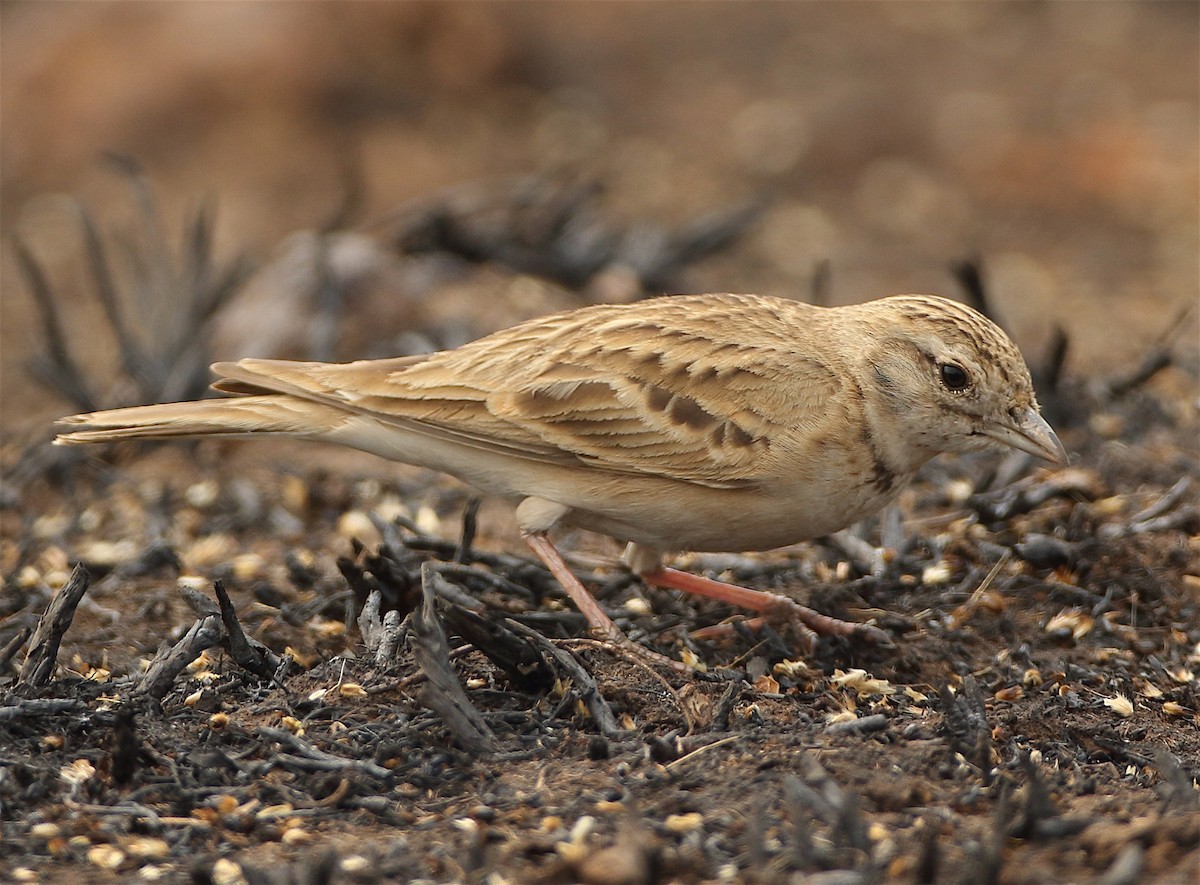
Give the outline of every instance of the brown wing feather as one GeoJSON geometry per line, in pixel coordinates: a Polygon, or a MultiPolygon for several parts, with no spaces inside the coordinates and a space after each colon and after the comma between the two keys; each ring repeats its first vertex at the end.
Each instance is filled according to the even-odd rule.
{"type": "Polygon", "coordinates": [[[272,390],[310,399],[470,444],[554,463],[585,463],[611,472],[652,474],[710,486],[733,487],[771,479],[770,438],[781,430],[771,415],[822,415],[822,402],[837,393],[839,382],[826,365],[793,351],[795,323],[820,313],[803,304],[733,295],[706,297],[701,305],[684,296],[616,308],[603,306],[536,319],[452,350],[422,358],[330,364],[249,360],[213,367],[227,377],[216,386],[237,392],[272,390]],[[754,327],[753,346],[746,345],[746,327],[754,327]],[[725,299],[728,310],[714,310],[714,299],[725,299]],[[797,398],[806,399],[805,408],[795,409],[797,398]]]}

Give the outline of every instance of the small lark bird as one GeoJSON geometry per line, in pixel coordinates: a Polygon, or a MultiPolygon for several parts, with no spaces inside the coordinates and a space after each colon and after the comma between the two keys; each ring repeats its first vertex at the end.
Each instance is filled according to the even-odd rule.
{"type": "Polygon", "coordinates": [[[487,493],[513,501],[523,535],[585,616],[595,635],[618,644],[630,643],[567,566],[546,534],[558,525],[576,526],[628,542],[625,563],[647,582],[716,598],[821,632],[884,639],[883,631],[830,618],[775,594],[741,588],[662,566],[667,552],[764,550],[831,533],[880,510],[934,455],[1002,444],[1063,464],[1067,453],[1040,413],[1027,367],[1013,343],[994,323],[960,303],[933,296],[898,296],[834,309],[755,295],[712,294],[660,298],[627,305],[594,306],[527,321],[458,348],[429,355],[338,364],[251,359],[215,365],[216,388],[235,397],[109,410],[65,418],[58,444],[208,436],[284,436],[335,443],[449,473],[487,493]]]}

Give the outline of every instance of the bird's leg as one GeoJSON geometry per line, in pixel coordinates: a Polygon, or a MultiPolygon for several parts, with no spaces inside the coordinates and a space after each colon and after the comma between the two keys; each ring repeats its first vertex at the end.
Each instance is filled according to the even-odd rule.
{"type": "Polygon", "coordinates": [[[639,573],[640,579],[657,586],[671,588],[717,600],[762,613],[770,623],[798,622],[817,634],[854,637],[881,644],[892,644],[887,632],[873,626],[846,621],[823,614],[777,594],[745,588],[670,568],[660,567],[639,573]]]}
{"type": "Polygon", "coordinates": [[[584,616],[589,626],[591,635],[650,663],[668,667],[679,672],[692,673],[691,668],[681,662],[656,653],[630,640],[603,610],[597,601],[573,573],[545,532],[524,532],[523,537],[527,544],[548,568],[578,609],[584,616]]]}
{"type": "Polygon", "coordinates": [[[586,620],[593,638],[612,642],[629,641],[622,631],[602,609],[597,601],[572,572],[556,548],[544,532],[523,534],[524,540],[551,572],[586,620]]]}

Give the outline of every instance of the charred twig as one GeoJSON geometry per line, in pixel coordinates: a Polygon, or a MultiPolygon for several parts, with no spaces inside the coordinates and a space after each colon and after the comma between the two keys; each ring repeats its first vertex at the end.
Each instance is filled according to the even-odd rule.
{"type": "Polygon", "coordinates": [[[1052,329],[1051,338],[1043,366],[1038,374],[1038,387],[1043,388],[1051,394],[1058,391],[1062,381],[1063,373],[1069,351],[1070,343],[1068,335],[1057,323],[1052,329]]]}
{"type": "Polygon", "coordinates": [[[1185,476],[1179,480],[1160,498],[1132,516],[1125,523],[1111,523],[1100,526],[1096,533],[1101,540],[1112,540],[1133,535],[1151,533],[1189,527],[1199,521],[1198,510],[1194,505],[1177,506],[1186,496],[1191,487],[1191,477],[1185,476]]]}
{"type": "Polygon", "coordinates": [[[53,598],[40,619],[31,639],[29,651],[19,675],[18,684],[35,688],[43,686],[49,682],[52,676],[63,637],[71,625],[77,607],[90,583],[90,575],[82,565],[77,565],[73,571],[68,582],[53,598]]]}
{"type": "Polygon", "coordinates": [[[213,615],[221,616],[221,609],[219,605],[203,593],[191,587],[185,585],[180,588],[180,592],[189,607],[198,619],[213,615]]]}
{"type": "Polygon", "coordinates": [[[413,612],[412,626],[408,639],[418,665],[428,679],[418,692],[418,697],[425,706],[437,713],[463,748],[477,755],[494,752],[498,747],[496,738],[480,714],[469,701],[450,664],[448,643],[436,613],[436,585],[445,580],[427,563],[422,566],[423,605],[413,612]]]}
{"type": "Polygon", "coordinates": [[[1004,848],[1008,838],[1008,828],[1012,814],[1011,807],[1012,782],[1005,778],[1000,784],[999,795],[993,817],[991,834],[983,839],[982,845],[977,846],[977,863],[967,871],[968,875],[961,880],[965,884],[994,885],[999,881],[1004,859],[1004,848]]]}
{"type": "Polygon", "coordinates": [[[1153,765],[1159,772],[1161,779],[1160,793],[1162,800],[1162,809],[1164,813],[1173,808],[1187,812],[1194,812],[1200,809],[1200,799],[1192,785],[1193,778],[1197,776],[1195,771],[1186,771],[1181,764],[1180,759],[1166,750],[1161,748],[1155,753],[1153,765]]]}
{"type": "Polygon", "coordinates": [[[991,731],[981,690],[973,676],[966,676],[963,680],[962,689],[958,694],[951,693],[947,685],[939,689],[939,698],[944,718],[943,727],[948,735],[952,748],[979,769],[985,786],[990,784],[992,779],[991,753],[992,749],[991,731]]]}
{"type": "Polygon", "coordinates": [[[1162,370],[1172,364],[1173,358],[1171,347],[1175,339],[1186,327],[1185,323],[1196,306],[1190,302],[1178,312],[1152,347],[1138,364],[1131,369],[1105,382],[1100,392],[1100,398],[1106,400],[1119,399],[1146,383],[1162,370]]]}
{"type": "Polygon", "coordinates": [[[1009,834],[1018,838],[1025,838],[1032,835],[1039,821],[1056,817],[1059,813],[1053,802],[1049,792],[1028,752],[1022,752],[1019,761],[1026,778],[1025,799],[1023,815],[1009,827],[1009,834]]]}
{"type": "Polygon", "coordinates": [[[98,407],[97,400],[84,379],[84,375],[71,355],[52,291],[42,269],[22,240],[14,236],[12,240],[13,248],[39,314],[49,358],[33,360],[30,368],[36,377],[65,395],[73,405],[83,411],[91,411],[98,407]]]}
{"type": "Polygon", "coordinates": [[[296,753],[298,757],[288,756],[276,756],[275,761],[286,760],[310,769],[336,771],[349,769],[363,773],[379,780],[390,781],[394,776],[392,771],[368,760],[350,759],[332,754],[319,749],[309,742],[287,730],[263,726],[256,729],[256,736],[277,743],[296,753]]]}
{"type": "Polygon", "coordinates": [[[811,792],[805,786],[795,775],[790,774],[784,779],[783,792],[784,801],[791,825],[789,836],[789,858],[790,866],[803,871],[815,867],[817,851],[812,834],[811,815],[807,801],[811,792]]]}
{"type": "Polygon", "coordinates": [[[950,268],[953,275],[962,288],[968,304],[993,321],[999,323],[993,312],[983,276],[983,261],[978,255],[970,258],[953,263],[950,268]]]}
{"type": "Polygon", "coordinates": [[[784,796],[793,827],[793,859],[803,868],[869,869],[871,862],[871,844],[867,834],[867,826],[855,794],[841,788],[814,759],[803,763],[803,778],[789,777],[784,781],[784,796]],[[811,836],[811,818],[818,819],[829,827],[828,840],[818,844],[811,836]]]}
{"type": "Polygon", "coordinates": [[[369,653],[375,654],[379,647],[382,637],[383,624],[380,612],[382,601],[382,593],[377,589],[371,589],[368,594],[366,600],[358,614],[357,621],[364,646],[369,653]]]}
{"type": "Polygon", "coordinates": [[[843,530],[828,536],[827,540],[853,563],[858,572],[864,575],[879,576],[883,574],[886,568],[886,562],[883,549],[878,548],[847,530],[843,530]]]}
{"type": "MultiPolygon", "coordinates": [[[[1183,530],[1193,535],[1200,524],[1200,508],[1190,505],[1186,505],[1173,512],[1154,519],[1148,520],[1129,526],[1130,534],[1154,533],[1175,530],[1183,530]]],[[[1107,533],[1100,532],[1100,536],[1104,539],[1109,539],[1107,533]]]]}
{"type": "Polygon", "coordinates": [[[152,397],[154,393],[150,362],[127,325],[98,229],[90,212],[81,204],[77,208],[97,298],[102,307],[119,349],[123,370],[134,381],[143,397],[152,397]]]}
{"type": "MultiPolygon", "coordinates": [[[[481,583],[487,588],[531,598],[539,598],[541,593],[557,589],[557,584],[548,570],[540,562],[514,555],[471,549],[468,564],[453,563],[454,557],[461,547],[460,543],[424,534],[410,521],[399,517],[387,522],[372,514],[372,521],[385,540],[378,553],[381,558],[397,562],[406,550],[416,554],[432,553],[438,561],[437,567],[440,572],[460,578],[466,583],[481,583]],[[492,573],[477,570],[465,570],[465,565],[478,564],[491,569],[492,573]]],[[[584,584],[600,583],[604,580],[588,570],[576,569],[576,574],[584,584]]]]}
{"type": "MultiPolygon", "coordinates": [[[[467,586],[515,596],[519,598],[528,599],[532,597],[531,591],[526,587],[501,575],[479,569],[472,566],[449,562],[438,562],[436,565],[437,571],[445,577],[457,579],[467,586]]],[[[468,607],[481,610],[484,606],[475,599],[468,607]]]]}
{"type": "Polygon", "coordinates": [[[31,634],[32,630],[27,625],[20,628],[17,632],[5,645],[0,651],[0,674],[2,674],[7,667],[10,661],[14,658],[31,634]]]}
{"type": "Polygon", "coordinates": [[[924,831],[914,873],[914,882],[918,885],[933,885],[937,880],[941,856],[939,839],[940,833],[940,824],[934,815],[930,814],[923,819],[924,831]]]}
{"type": "Polygon", "coordinates": [[[399,611],[394,610],[386,613],[383,619],[381,638],[375,653],[375,667],[382,672],[387,672],[395,665],[397,652],[406,635],[405,619],[399,611]]]}
{"type": "Polygon", "coordinates": [[[814,266],[809,286],[809,297],[810,303],[820,306],[829,306],[831,295],[833,274],[832,269],[832,262],[827,258],[822,258],[814,266]]]}
{"type": "MultiPolygon", "coordinates": [[[[485,612],[485,606],[478,600],[458,585],[448,580],[443,580],[436,583],[435,587],[438,597],[452,604],[474,612],[485,612]]],[[[479,572],[471,567],[437,562],[427,562],[425,565],[443,579],[452,576],[458,578],[464,578],[479,572]]]]}
{"type": "Polygon", "coordinates": [[[1054,803],[1050,793],[1037,768],[1026,751],[1020,758],[1020,765],[1026,777],[1025,801],[1022,813],[1008,828],[1008,834],[1016,838],[1057,839],[1074,834],[1089,826],[1091,821],[1084,818],[1062,816],[1054,803]]]}
{"type": "Polygon", "coordinates": [[[477,527],[477,516],[482,502],[482,498],[472,497],[463,512],[462,525],[462,530],[458,547],[455,551],[453,561],[457,564],[466,564],[470,562],[472,551],[472,547],[477,527]]]}
{"type": "Polygon", "coordinates": [[[403,616],[400,611],[394,609],[389,611],[381,618],[380,609],[382,598],[380,590],[372,590],[358,617],[358,623],[365,647],[374,658],[376,670],[387,672],[395,662],[396,651],[404,637],[403,616]]]}
{"type": "Polygon", "coordinates": [[[1099,885],[1136,885],[1143,880],[1143,869],[1145,862],[1145,849],[1141,843],[1134,841],[1123,847],[1101,878],[1097,880],[1099,885]]]}
{"type": "Polygon", "coordinates": [[[630,271],[635,291],[621,293],[627,297],[674,288],[671,281],[688,265],[731,246],[760,218],[766,204],[758,199],[717,210],[673,231],[645,222],[623,224],[604,218],[599,201],[603,188],[596,180],[560,172],[503,182],[463,186],[397,210],[384,223],[396,248],[407,253],[443,252],[473,263],[498,262],[520,272],[535,274],[579,290],[610,270],[630,271]]]}
{"type": "Polygon", "coordinates": [[[1106,399],[1119,399],[1146,383],[1163,369],[1167,368],[1173,361],[1171,353],[1165,350],[1155,349],[1144,358],[1135,368],[1124,374],[1107,382],[1105,388],[1106,399]]]}
{"type": "Polygon", "coordinates": [[[263,644],[249,639],[245,634],[237,617],[236,611],[221,580],[216,580],[214,585],[226,634],[226,642],[231,655],[239,665],[264,679],[271,679],[282,668],[286,666],[285,660],[271,651],[263,644]]]}
{"type": "Polygon", "coordinates": [[[313,255],[313,276],[315,283],[312,293],[313,320],[309,330],[308,351],[312,360],[325,361],[332,359],[337,342],[338,323],[345,303],[345,287],[341,278],[330,267],[330,236],[323,231],[316,234],[313,255]]]}
{"type": "Polygon", "coordinates": [[[600,690],[597,682],[570,652],[557,646],[532,629],[511,619],[507,625],[524,637],[553,662],[554,666],[562,670],[575,686],[583,703],[603,736],[610,738],[625,736],[625,732],[617,724],[615,715],[600,690]]]}
{"type": "MultiPolygon", "coordinates": [[[[133,383],[140,400],[158,402],[198,398],[207,386],[208,321],[247,278],[251,263],[239,257],[223,267],[214,260],[211,214],[202,207],[186,225],[181,259],[175,260],[168,245],[163,221],[151,188],[141,167],[130,157],[109,154],[108,160],[127,180],[138,208],[139,235],[117,237],[130,271],[129,292],[118,291],[106,248],[93,216],[82,206],[78,210],[84,246],[97,297],[120,354],[122,370],[133,383]],[[137,318],[136,329],[129,321],[137,318]]],[[[37,261],[20,240],[13,240],[17,258],[41,316],[47,356],[32,362],[30,371],[55,388],[81,410],[92,411],[104,405],[90,389],[69,348],[52,291],[37,261]]]]}
{"type": "Polygon", "coordinates": [[[1088,471],[1075,469],[1064,469],[1051,474],[1043,479],[1032,477],[1027,480],[995,491],[972,495],[966,502],[984,522],[1001,522],[1015,515],[1025,513],[1056,497],[1077,496],[1090,499],[1097,494],[1097,482],[1095,476],[1088,471]]]}
{"type": "Polygon", "coordinates": [[[1130,517],[1130,522],[1135,523],[1149,521],[1165,514],[1174,509],[1185,496],[1191,487],[1192,478],[1185,475],[1179,480],[1160,498],[1130,517]]]}
{"type": "Polygon", "coordinates": [[[745,684],[742,679],[733,679],[729,684],[719,699],[714,709],[711,730],[715,732],[724,732],[730,729],[730,720],[735,704],[741,697],[745,684]]]}
{"type": "Polygon", "coordinates": [[[167,694],[178,675],[204,651],[219,644],[224,636],[224,629],[220,615],[208,615],[196,621],[184,636],[170,648],[163,648],[154,659],[138,686],[138,691],[156,700],[160,700],[167,694]]]}
{"type": "Polygon", "coordinates": [[[80,714],[87,710],[87,705],[84,701],[75,698],[65,699],[39,699],[20,700],[15,703],[0,705],[0,722],[13,721],[36,717],[61,714],[80,714]]]}
{"type": "Polygon", "coordinates": [[[888,724],[888,717],[883,714],[875,714],[842,722],[833,723],[825,727],[825,733],[835,735],[848,735],[852,734],[859,735],[880,731],[886,728],[888,724]]]}
{"type": "Polygon", "coordinates": [[[612,264],[630,266],[636,271],[643,290],[649,293],[657,293],[671,289],[675,279],[687,266],[730,247],[762,217],[767,204],[761,200],[751,200],[710,212],[659,238],[643,236],[645,225],[637,225],[624,237],[612,264]],[[660,245],[654,250],[646,250],[643,244],[660,239],[660,245]]]}
{"type": "Polygon", "coordinates": [[[140,752],[135,713],[131,707],[122,707],[116,713],[111,746],[111,773],[115,783],[122,786],[129,784],[136,773],[140,752]]]}
{"type": "Polygon", "coordinates": [[[545,686],[551,681],[551,671],[538,643],[525,631],[512,628],[504,621],[483,615],[458,605],[449,604],[444,607],[444,620],[451,629],[470,643],[506,674],[515,684],[545,686]]]}

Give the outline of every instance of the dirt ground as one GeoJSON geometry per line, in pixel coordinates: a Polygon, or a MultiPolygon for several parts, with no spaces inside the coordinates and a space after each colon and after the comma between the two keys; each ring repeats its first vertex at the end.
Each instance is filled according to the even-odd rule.
{"type": "Polygon", "coordinates": [[[0,880],[18,882],[687,882],[1188,883],[1200,880],[1200,160],[1200,6],[1192,3],[401,4],[17,3],[0,4],[0,224],[6,242],[0,268],[0,880]],[[549,575],[527,555],[508,509],[434,474],[304,443],[192,443],[71,450],[49,448],[53,418],[85,408],[200,395],[209,359],[257,355],[350,359],[448,346],[547,310],[671,291],[759,291],[834,304],[905,291],[935,291],[982,306],[1011,331],[1032,364],[1045,412],[1073,457],[1061,470],[994,454],[933,462],[891,513],[844,534],[761,555],[680,556],[681,567],[790,595],[827,613],[880,625],[892,648],[739,628],[742,612],[643,586],[620,570],[614,543],[581,533],[561,539],[579,574],[633,639],[696,668],[685,677],[596,645],[549,575]],[[718,639],[691,635],[724,622],[718,639]]]}

